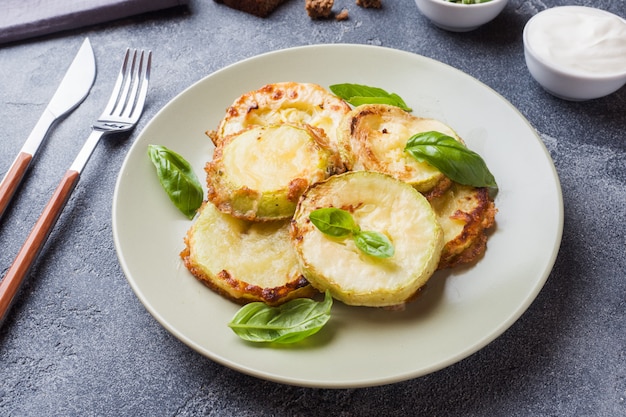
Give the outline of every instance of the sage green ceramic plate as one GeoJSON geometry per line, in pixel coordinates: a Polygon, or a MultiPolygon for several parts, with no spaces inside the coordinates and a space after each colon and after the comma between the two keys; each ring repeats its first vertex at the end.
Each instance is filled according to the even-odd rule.
{"type": "Polygon", "coordinates": [[[533,128],[511,104],[479,81],[449,66],[415,54],[380,47],[351,45],[321,45],[282,50],[248,59],[211,74],[178,95],[152,119],[134,143],[119,174],[113,201],[113,231],[120,263],[134,292],[151,314],[176,337],[209,359],[256,377],[293,385],[330,388],[362,387],[386,384],[419,377],[451,365],[477,351],[498,337],[520,317],[536,297],[552,269],[560,245],[563,223],[563,205],[559,181],[549,154],[533,128]],[[191,224],[171,203],[159,184],[146,152],[149,144],[164,145],[178,152],[191,162],[200,177],[204,177],[203,166],[212,155],[212,145],[203,132],[214,129],[227,108],[239,94],[279,81],[313,82],[325,86],[347,82],[376,86],[401,95],[417,115],[436,118],[453,127],[474,151],[482,155],[499,183],[497,228],[490,238],[485,258],[471,268],[436,273],[424,294],[402,312],[350,307],[335,302],[330,322],[319,334],[296,346],[277,348],[247,344],[240,339],[226,326],[239,307],[212,292],[190,275],[179,258],[185,233],[191,224]]]}

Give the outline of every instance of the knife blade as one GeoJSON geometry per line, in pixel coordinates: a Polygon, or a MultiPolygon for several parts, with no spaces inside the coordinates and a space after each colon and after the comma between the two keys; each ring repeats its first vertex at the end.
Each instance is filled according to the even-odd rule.
{"type": "Polygon", "coordinates": [[[2,217],[9,203],[16,191],[39,148],[54,123],[74,109],[86,98],[94,82],[96,73],[96,66],[94,54],[89,39],[85,38],[79,50],[65,74],[55,93],[13,162],[0,184],[0,218],[2,217]]]}

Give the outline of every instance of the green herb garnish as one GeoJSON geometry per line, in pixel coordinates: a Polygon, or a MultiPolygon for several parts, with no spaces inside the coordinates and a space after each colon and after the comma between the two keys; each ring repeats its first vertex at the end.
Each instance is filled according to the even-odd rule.
{"type": "Polygon", "coordinates": [[[314,210],[310,213],[309,218],[314,225],[323,233],[335,237],[344,237],[352,235],[356,246],[363,252],[371,256],[382,258],[388,258],[394,255],[395,251],[393,245],[387,236],[381,233],[373,231],[362,231],[348,211],[331,207],[314,210]]]}
{"type": "Polygon", "coordinates": [[[172,201],[178,209],[190,219],[194,217],[197,209],[201,206],[203,199],[203,190],[197,178],[190,165],[182,156],[171,150],[163,146],[157,145],[148,145],[148,152],[149,156],[156,169],[159,180],[162,186],[172,201]]]}
{"type": "Polygon", "coordinates": [[[407,142],[405,150],[418,161],[428,163],[440,171],[449,178],[458,183],[478,187],[489,187],[494,194],[498,188],[494,177],[489,170],[483,159],[477,154],[452,137],[436,131],[430,131],[417,134],[411,137],[407,142]]]}
{"type": "Polygon", "coordinates": [[[329,88],[334,94],[343,99],[352,105],[357,106],[365,104],[386,104],[396,106],[408,112],[412,111],[400,96],[394,93],[390,93],[380,88],[373,87],[357,84],[345,83],[343,84],[337,84],[329,86],[329,88]]]}
{"type": "Polygon", "coordinates": [[[262,302],[253,302],[242,307],[236,314],[228,325],[240,338],[252,342],[268,342],[285,344],[298,342],[316,333],[328,322],[333,301],[330,292],[326,291],[324,300],[320,302],[305,298],[291,300],[277,307],[271,307],[262,302]]]}

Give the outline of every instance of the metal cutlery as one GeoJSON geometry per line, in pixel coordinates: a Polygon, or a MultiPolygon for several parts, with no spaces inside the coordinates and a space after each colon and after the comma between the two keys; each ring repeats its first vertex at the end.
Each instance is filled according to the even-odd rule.
{"type": "Polygon", "coordinates": [[[30,165],[36,153],[52,125],[62,117],[78,106],[87,96],[94,82],[96,73],[96,67],[94,55],[89,39],[86,37],[55,93],[9,169],[0,183],[0,218],[1,218],[30,165]]]}
{"type": "Polygon", "coordinates": [[[76,158],[63,177],[9,269],[0,283],[0,326],[1,326],[24,279],[50,234],[78,181],[81,173],[102,136],[110,134],[127,131],[134,128],[143,110],[148,88],[152,52],[134,51],[127,50],[110,99],[103,113],[92,126],[92,131],[76,158]]]}

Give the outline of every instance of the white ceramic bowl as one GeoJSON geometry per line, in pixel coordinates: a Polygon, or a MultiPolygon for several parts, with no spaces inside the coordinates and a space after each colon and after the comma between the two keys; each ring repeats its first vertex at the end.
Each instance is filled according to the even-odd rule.
{"type": "Polygon", "coordinates": [[[466,4],[454,3],[443,0],[415,0],[418,8],[422,14],[432,21],[432,23],[441,28],[446,30],[458,32],[467,32],[475,29],[494,19],[504,8],[509,0],[492,0],[486,3],[472,4],[466,4]]]}
{"type": "MultiPolygon", "coordinates": [[[[533,16],[526,24],[523,32],[524,52],[527,67],[533,78],[548,92],[562,99],[573,101],[581,101],[603,97],[616,91],[626,84],[626,20],[603,10],[581,6],[562,6],[547,9],[533,16]],[[597,39],[588,38],[605,30],[591,30],[590,22],[581,22],[581,16],[586,19],[590,16],[598,27],[605,24],[604,19],[617,19],[612,21],[620,26],[621,47],[610,55],[612,66],[606,66],[607,55],[586,55],[597,47],[589,48],[584,45],[597,44],[597,39]],[[549,42],[545,37],[549,32],[551,36],[560,36],[561,40],[566,39],[566,43],[551,47],[549,42]],[[566,24],[555,24],[555,19],[565,19],[566,24]],[[577,33],[576,26],[587,28],[577,33]],[[555,28],[563,33],[554,33],[555,28]],[[622,64],[615,65],[620,60],[622,64]]],[[[614,37],[610,42],[616,44],[614,37]]]]}

